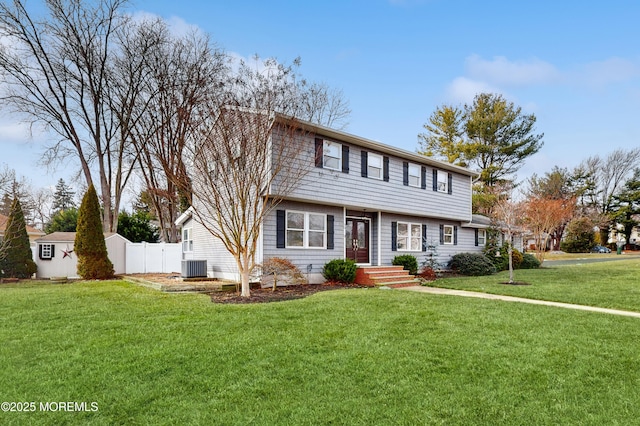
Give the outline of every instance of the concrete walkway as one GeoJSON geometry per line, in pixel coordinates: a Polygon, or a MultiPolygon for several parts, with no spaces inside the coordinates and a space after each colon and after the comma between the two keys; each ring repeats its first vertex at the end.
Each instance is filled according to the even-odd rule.
{"type": "Polygon", "coordinates": [[[440,288],[420,286],[412,286],[408,287],[402,287],[396,289],[425,293],[444,295],[448,295],[496,300],[525,303],[540,305],[551,306],[563,308],[603,313],[624,316],[640,318],[640,312],[635,312],[612,309],[573,304],[557,302],[539,300],[516,297],[468,291],[440,288]]]}

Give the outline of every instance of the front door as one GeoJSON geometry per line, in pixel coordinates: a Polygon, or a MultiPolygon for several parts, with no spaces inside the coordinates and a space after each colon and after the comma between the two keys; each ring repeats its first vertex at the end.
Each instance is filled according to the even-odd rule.
{"type": "Polygon", "coordinates": [[[353,218],[346,218],[345,233],[346,257],[353,260],[357,263],[370,263],[369,243],[370,225],[370,221],[367,219],[353,218]]]}

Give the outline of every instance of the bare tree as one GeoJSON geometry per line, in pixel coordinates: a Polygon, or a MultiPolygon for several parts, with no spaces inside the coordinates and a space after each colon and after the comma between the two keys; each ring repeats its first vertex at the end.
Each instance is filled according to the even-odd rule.
{"type": "Polygon", "coordinates": [[[256,265],[255,255],[262,224],[265,218],[272,212],[282,199],[296,187],[301,178],[309,170],[297,160],[302,150],[303,140],[300,128],[295,119],[284,116],[268,108],[270,99],[265,99],[264,108],[259,111],[238,107],[229,107],[220,109],[208,127],[204,127],[197,143],[190,147],[191,151],[194,219],[201,224],[213,237],[217,238],[234,257],[241,279],[241,296],[250,297],[249,276],[256,265]]]}
{"type": "Polygon", "coordinates": [[[497,200],[492,211],[492,220],[496,229],[500,230],[506,235],[509,271],[509,285],[515,282],[514,278],[513,255],[513,239],[515,235],[521,232],[522,216],[522,203],[513,200],[512,196],[513,188],[512,184],[508,183],[501,184],[503,185],[494,186],[494,190],[500,195],[496,197],[497,200]]]}
{"type": "Polygon", "coordinates": [[[348,119],[351,113],[348,103],[344,97],[342,90],[330,88],[326,83],[313,83],[311,84],[302,84],[300,90],[301,94],[299,99],[300,111],[298,115],[300,119],[341,130],[345,129],[348,124],[348,119]]]}
{"type": "MultiPolygon", "coordinates": [[[[141,23],[131,38],[153,39],[158,42],[143,55],[134,51],[130,54],[144,59],[144,91],[138,98],[138,108],[140,115],[133,128],[132,138],[138,157],[140,174],[143,178],[160,226],[163,241],[178,242],[178,233],[175,223],[180,208],[180,189],[189,192],[188,179],[183,154],[187,141],[193,139],[197,121],[204,115],[200,111],[210,104],[226,71],[225,56],[212,46],[208,37],[199,33],[194,33],[178,38],[172,36],[166,24],[161,21],[141,23]]],[[[139,45],[142,43],[128,43],[132,45],[139,45]]]]}
{"type": "Polygon", "coordinates": [[[605,158],[598,156],[590,157],[582,162],[574,171],[574,175],[579,176],[580,180],[588,184],[579,195],[587,207],[587,213],[601,229],[601,238],[606,242],[611,221],[608,215],[614,202],[614,198],[622,189],[626,180],[630,177],[640,161],[640,147],[628,150],[618,149],[612,152],[605,158]]]}
{"type": "Polygon", "coordinates": [[[94,180],[92,173],[97,171],[103,211],[103,226],[105,231],[115,231],[117,227],[117,215],[121,195],[129,175],[124,150],[126,143],[117,119],[110,107],[110,80],[113,76],[113,57],[118,48],[115,42],[115,32],[128,21],[120,12],[127,0],[99,0],[89,3],[78,0],[49,0],[45,2],[48,14],[45,19],[38,19],[27,9],[25,0],[14,0],[13,5],[0,2],[0,33],[7,41],[0,51],[0,72],[6,84],[6,90],[0,100],[33,125],[40,125],[58,135],[61,139],[49,147],[45,155],[47,162],[55,162],[69,156],[77,157],[87,185],[92,184],[94,180]]]}

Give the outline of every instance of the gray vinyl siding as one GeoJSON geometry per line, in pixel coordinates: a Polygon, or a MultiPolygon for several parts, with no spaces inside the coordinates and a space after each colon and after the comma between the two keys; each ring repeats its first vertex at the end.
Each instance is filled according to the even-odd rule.
{"type": "Polygon", "coordinates": [[[237,273],[237,266],[234,258],[226,249],[220,240],[212,236],[202,225],[192,218],[182,226],[183,229],[190,227],[194,230],[192,231],[193,245],[193,251],[184,253],[184,259],[207,260],[207,271],[209,276],[221,278],[230,278],[230,276],[237,273]]]}
{"type": "Polygon", "coordinates": [[[273,257],[279,257],[286,258],[293,262],[304,273],[321,273],[324,264],[333,259],[340,259],[344,258],[344,226],[345,222],[343,209],[335,206],[328,206],[287,201],[281,203],[277,206],[277,210],[293,210],[303,212],[320,213],[334,216],[334,249],[298,248],[277,248],[276,241],[276,210],[272,211],[265,220],[263,226],[263,245],[264,260],[273,257]],[[308,270],[308,265],[311,265],[311,271],[308,270]]]}
{"type": "MultiPolygon", "coordinates": [[[[313,133],[299,136],[306,140],[303,151],[297,161],[308,167],[308,171],[293,191],[287,194],[287,198],[325,204],[345,206],[349,208],[373,210],[400,213],[469,222],[471,218],[471,177],[448,170],[452,175],[452,194],[437,192],[432,190],[433,166],[425,164],[426,170],[426,189],[403,185],[403,160],[418,164],[416,161],[390,156],[384,153],[367,150],[356,145],[335,141],[349,146],[349,173],[315,167],[315,146],[313,133]],[[389,181],[361,176],[361,154],[363,150],[389,157],[389,181]]],[[[273,185],[272,190],[277,193],[277,185],[273,185]]],[[[274,144],[279,139],[274,136],[274,144]]]]}
{"type": "Polygon", "coordinates": [[[427,244],[433,244],[437,248],[438,260],[444,267],[454,254],[464,252],[481,252],[483,247],[475,247],[475,231],[471,228],[462,227],[459,221],[442,220],[419,216],[392,214],[382,214],[381,239],[382,252],[381,255],[381,265],[391,265],[394,257],[400,255],[407,254],[414,255],[417,259],[420,266],[426,259],[428,252],[418,251],[393,251],[391,247],[391,242],[392,222],[405,222],[423,224],[427,226],[427,244]],[[451,244],[440,244],[440,225],[446,225],[457,226],[457,245],[451,244]]]}

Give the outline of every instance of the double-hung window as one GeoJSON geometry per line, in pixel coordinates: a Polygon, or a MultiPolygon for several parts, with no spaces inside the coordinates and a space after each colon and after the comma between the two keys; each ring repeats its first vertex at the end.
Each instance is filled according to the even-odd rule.
{"type": "Polygon", "coordinates": [[[421,166],[420,166],[416,164],[409,163],[408,166],[408,185],[411,186],[416,187],[420,187],[421,185],[421,166]]]}
{"type": "Polygon", "coordinates": [[[334,170],[341,170],[342,158],[342,145],[338,143],[325,140],[323,143],[323,168],[334,170]]]}
{"type": "Polygon", "coordinates": [[[326,248],[326,224],[327,222],[325,214],[291,211],[287,211],[286,216],[286,248],[326,248]]]}
{"type": "Polygon", "coordinates": [[[484,246],[486,243],[486,230],[482,229],[478,229],[477,232],[477,245],[480,246],[484,246]]]}
{"type": "Polygon", "coordinates": [[[438,169],[437,174],[437,191],[440,192],[445,192],[445,193],[449,191],[448,185],[449,185],[448,173],[444,171],[438,169]]]}
{"type": "Polygon", "coordinates": [[[422,245],[422,228],[420,224],[413,223],[397,222],[397,244],[396,246],[398,251],[421,251],[422,245]]]}
{"type": "Polygon", "coordinates": [[[448,225],[444,225],[443,228],[443,244],[448,245],[453,245],[454,243],[454,226],[448,225]]]}
{"type": "Polygon", "coordinates": [[[183,252],[192,252],[193,250],[193,245],[192,228],[183,228],[182,233],[182,238],[183,252]]]}
{"type": "Polygon", "coordinates": [[[368,153],[367,162],[367,175],[372,178],[379,179],[383,179],[383,156],[378,154],[368,153]]]}

